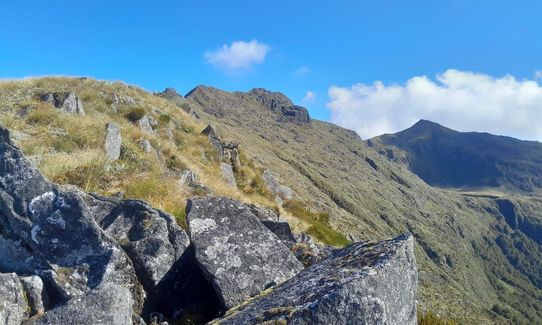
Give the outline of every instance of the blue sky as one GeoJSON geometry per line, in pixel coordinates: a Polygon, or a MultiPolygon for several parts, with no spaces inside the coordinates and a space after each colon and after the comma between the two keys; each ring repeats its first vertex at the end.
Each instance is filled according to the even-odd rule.
{"type": "MultiPolygon", "coordinates": [[[[489,76],[497,79],[509,74],[519,81],[527,79],[537,81],[536,72],[542,70],[542,1],[534,1],[290,1],[96,1],[12,1],[0,0],[0,78],[51,75],[73,75],[126,81],[152,91],[172,86],[184,94],[198,84],[205,84],[228,90],[244,90],[261,87],[283,92],[297,103],[307,106],[314,117],[334,121],[359,131],[356,125],[349,125],[336,116],[343,108],[337,99],[330,94],[332,85],[349,92],[354,97],[368,95],[354,91],[355,85],[370,85],[379,80],[387,87],[396,84],[404,86],[415,76],[425,76],[438,84],[438,75],[452,69],[489,76]],[[225,61],[210,62],[216,51],[235,42],[249,42],[253,40],[265,47],[265,54],[254,59],[242,67],[224,67],[225,61]],[[309,90],[315,95],[313,99],[302,101],[309,90]]],[[[388,126],[362,135],[388,131],[388,126]]],[[[536,138],[540,135],[517,134],[526,138],[536,138]]],[[[419,111],[406,119],[422,117],[419,111]]],[[[349,102],[349,109],[357,110],[356,105],[349,102]]]]}

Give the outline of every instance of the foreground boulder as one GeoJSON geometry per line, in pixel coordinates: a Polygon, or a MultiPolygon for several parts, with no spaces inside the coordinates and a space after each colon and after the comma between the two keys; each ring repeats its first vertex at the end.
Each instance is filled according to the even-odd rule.
{"type": "Polygon", "coordinates": [[[70,300],[67,303],[49,311],[42,318],[33,319],[27,323],[35,325],[68,324],[89,325],[101,324],[116,325],[128,325],[132,324],[132,298],[129,290],[124,287],[108,283],[87,293],[79,298],[70,300]]]}
{"type": "Polygon", "coordinates": [[[190,236],[195,248],[196,258],[205,275],[212,285],[224,306],[230,308],[268,288],[289,279],[303,269],[302,265],[276,235],[266,228],[251,211],[249,207],[231,199],[220,197],[201,197],[189,200],[187,207],[187,219],[189,226],[190,236]]]}
{"type": "Polygon", "coordinates": [[[81,295],[105,283],[113,283],[129,289],[134,299],[134,310],[138,312],[142,308],[143,293],[135,275],[131,261],[113,239],[106,235],[93,218],[88,207],[77,192],[69,189],[64,189],[46,180],[23,156],[20,150],[13,145],[6,129],[0,126],[0,251],[2,255],[0,262],[0,270],[22,274],[32,274],[39,275],[43,281],[53,292],[51,304],[56,304],[81,295]]]}
{"type": "Polygon", "coordinates": [[[323,324],[347,325],[354,324],[412,324],[416,324],[416,296],[417,272],[413,249],[413,239],[411,235],[402,235],[394,239],[377,243],[356,243],[335,252],[321,262],[302,271],[295,277],[252,301],[233,310],[224,318],[213,322],[217,324],[310,324],[314,325],[323,324]]]}

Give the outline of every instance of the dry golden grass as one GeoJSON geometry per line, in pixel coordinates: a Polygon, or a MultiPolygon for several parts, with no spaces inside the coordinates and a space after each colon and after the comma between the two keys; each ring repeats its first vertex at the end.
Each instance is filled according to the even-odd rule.
{"type": "MultiPolygon", "coordinates": [[[[277,210],[276,203],[260,188],[255,191],[241,191],[228,185],[219,173],[217,154],[208,142],[207,137],[199,133],[205,126],[168,101],[148,93],[141,89],[118,82],[102,82],[90,79],[79,79],[59,77],[42,78],[0,82],[0,106],[10,109],[0,116],[0,122],[19,136],[14,140],[32,160],[43,174],[51,180],[60,184],[74,184],[87,191],[109,195],[122,191],[127,198],[141,199],[175,216],[181,225],[186,227],[184,211],[187,199],[192,195],[189,189],[172,176],[171,171],[189,169],[196,173],[200,182],[211,189],[214,194],[234,198],[246,203],[255,204],[277,210]],[[61,113],[50,105],[40,101],[39,97],[46,92],[58,92],[73,91],[82,100],[86,115],[82,116],[61,113]],[[105,127],[108,122],[116,122],[121,129],[122,151],[120,160],[113,162],[106,161],[104,147],[105,127]],[[146,134],[135,124],[143,114],[149,114],[159,122],[155,134],[146,134]],[[145,153],[140,146],[141,139],[148,139],[157,153],[145,153]],[[112,110],[116,95],[117,99],[129,97],[135,101],[135,106],[120,102],[112,110]],[[18,117],[16,113],[23,108],[29,108],[28,116],[18,117]],[[173,141],[168,138],[164,130],[172,127],[173,141]]],[[[259,175],[251,175],[254,180],[259,175]]]]}

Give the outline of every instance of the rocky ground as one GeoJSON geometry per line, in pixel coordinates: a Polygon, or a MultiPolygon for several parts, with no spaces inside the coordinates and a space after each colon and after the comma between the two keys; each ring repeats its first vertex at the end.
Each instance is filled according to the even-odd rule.
{"type": "MultiPolygon", "coordinates": [[[[222,197],[209,196],[192,198],[187,205],[188,233],[179,227],[172,216],[141,201],[87,193],[73,186],[60,186],[47,180],[30,163],[12,141],[8,130],[0,126],[0,272],[0,323],[5,324],[156,324],[160,323],[201,324],[209,321],[227,324],[254,324],[266,322],[301,324],[415,324],[417,271],[411,235],[403,235],[392,240],[376,243],[357,243],[311,261],[293,253],[291,248],[298,243],[286,224],[278,220],[274,212],[222,197]],[[302,261],[311,265],[305,268],[302,261]]],[[[311,251],[310,239],[301,236],[307,244],[305,254],[319,255],[324,249],[311,251]]]]}

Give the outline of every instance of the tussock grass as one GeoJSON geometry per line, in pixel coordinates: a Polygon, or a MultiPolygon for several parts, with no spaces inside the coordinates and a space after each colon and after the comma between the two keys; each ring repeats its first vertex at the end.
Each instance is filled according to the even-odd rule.
{"type": "Polygon", "coordinates": [[[254,204],[274,210],[290,223],[294,230],[306,230],[322,242],[337,246],[345,245],[348,241],[329,226],[324,214],[314,213],[298,204],[289,204],[285,210],[279,207],[265,185],[261,176],[263,171],[240,151],[241,169],[236,171],[237,189],[228,185],[219,173],[219,158],[215,149],[209,144],[207,136],[199,134],[205,125],[191,117],[182,109],[162,98],[151,94],[139,88],[119,82],[103,82],[90,79],[56,77],[32,78],[17,81],[0,81],[0,107],[9,107],[9,112],[0,115],[0,122],[21,135],[16,141],[25,153],[30,156],[43,174],[56,183],[76,185],[86,191],[109,195],[121,191],[128,198],[143,200],[175,216],[181,226],[186,227],[185,205],[188,198],[195,193],[179,182],[174,174],[188,168],[197,174],[200,182],[211,189],[213,194],[230,197],[245,203],[254,204]],[[40,101],[40,96],[46,92],[73,92],[82,100],[86,116],[63,114],[51,105],[40,101]],[[106,161],[104,149],[105,127],[108,122],[115,122],[121,129],[122,142],[120,159],[115,162],[106,161]],[[148,134],[141,131],[137,123],[147,113],[159,122],[154,134],[148,134]],[[141,146],[143,138],[151,143],[155,152],[145,153],[141,146]],[[23,108],[29,111],[25,117],[15,114],[23,108]],[[121,99],[129,97],[136,103],[132,105],[121,99]],[[167,137],[166,128],[171,128],[173,139],[167,137]]]}

